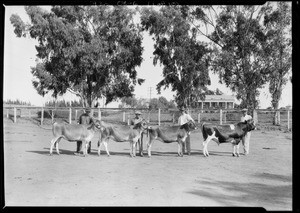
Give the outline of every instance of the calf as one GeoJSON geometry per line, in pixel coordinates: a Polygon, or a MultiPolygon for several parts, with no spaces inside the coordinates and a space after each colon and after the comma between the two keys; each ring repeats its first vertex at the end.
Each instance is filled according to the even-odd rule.
{"type": "Polygon", "coordinates": [[[178,156],[183,156],[182,147],[184,144],[187,137],[190,133],[191,131],[197,129],[196,125],[191,121],[183,125],[169,128],[164,131],[167,132],[171,133],[171,136],[167,137],[160,127],[154,128],[148,127],[149,140],[147,145],[148,157],[151,157],[151,147],[153,143],[154,140],[159,140],[165,143],[169,143],[176,142],[178,143],[178,156]]]}
{"type": "Polygon", "coordinates": [[[209,156],[208,150],[207,149],[208,143],[212,140],[213,140],[218,143],[218,145],[221,143],[232,143],[233,147],[233,156],[235,156],[239,157],[239,144],[240,140],[244,137],[246,133],[255,129],[255,125],[252,119],[244,122],[240,122],[234,125],[233,124],[221,125],[216,125],[207,123],[203,123],[202,126],[202,132],[204,141],[203,144],[203,152],[204,156],[209,156]]]}
{"type": "MultiPolygon", "coordinates": [[[[102,144],[104,144],[106,151],[107,155],[110,156],[107,145],[109,139],[113,139],[117,142],[130,142],[130,156],[135,158],[136,154],[136,145],[140,140],[142,134],[145,129],[147,129],[147,124],[145,120],[142,120],[142,121],[134,125],[133,129],[129,128],[128,130],[128,134],[124,135],[120,134],[114,127],[107,125],[101,129],[100,133],[100,137],[98,143],[98,154],[100,157],[101,148],[102,144]]],[[[141,144],[138,145],[141,147],[141,144]]],[[[142,152],[142,150],[139,151],[142,152]]]]}
{"type": "Polygon", "coordinates": [[[56,151],[58,155],[59,153],[58,144],[62,137],[63,138],[71,142],[82,141],[83,145],[84,145],[83,150],[83,155],[86,156],[87,152],[88,143],[90,142],[93,137],[97,129],[100,129],[101,127],[100,121],[97,120],[88,125],[84,124],[69,124],[54,122],[52,128],[53,133],[54,137],[51,141],[50,150],[50,155],[52,155],[52,152],[54,144],[56,144],[56,151]]]}

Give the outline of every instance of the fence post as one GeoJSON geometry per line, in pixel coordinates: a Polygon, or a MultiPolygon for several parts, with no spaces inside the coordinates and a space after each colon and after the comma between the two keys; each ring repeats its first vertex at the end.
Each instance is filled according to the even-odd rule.
{"type": "Polygon", "coordinates": [[[148,121],[150,124],[150,110],[148,110],[148,121]]]}
{"type": "Polygon", "coordinates": [[[54,121],[54,113],[52,109],[51,111],[51,116],[52,124],[54,121]]]}
{"type": "Polygon", "coordinates": [[[15,106],[14,109],[14,123],[16,123],[17,116],[17,112],[15,111],[17,111],[15,106]]]}
{"type": "Polygon", "coordinates": [[[78,112],[77,108],[75,111],[75,122],[77,122],[78,112]]]}
{"type": "Polygon", "coordinates": [[[227,121],[226,119],[227,111],[224,111],[224,121],[225,125],[227,121]]]}
{"type": "Polygon", "coordinates": [[[258,122],[258,117],[257,112],[254,108],[253,113],[253,118],[254,124],[257,124],[258,122]]]}
{"type": "Polygon", "coordinates": [[[175,113],[173,113],[172,117],[173,125],[175,122],[175,113]]]}
{"type": "Polygon", "coordinates": [[[126,120],[126,113],[127,112],[123,111],[123,122],[127,121],[126,120]]]}
{"type": "Polygon", "coordinates": [[[159,107],[158,112],[158,126],[160,126],[160,121],[161,109],[159,107]]]}
{"type": "Polygon", "coordinates": [[[287,115],[288,122],[287,127],[288,125],[288,130],[290,130],[290,110],[288,110],[287,115]]]}
{"type": "Polygon", "coordinates": [[[276,112],[279,114],[277,114],[278,120],[278,125],[280,125],[280,111],[276,112]]]}
{"type": "Polygon", "coordinates": [[[98,110],[98,120],[101,120],[101,111],[99,107],[98,110]]]}
{"type": "Polygon", "coordinates": [[[198,123],[200,123],[200,113],[198,113],[198,123]]]}
{"type": "Polygon", "coordinates": [[[28,110],[29,118],[31,118],[31,112],[30,107],[28,110]]]}
{"type": "Polygon", "coordinates": [[[44,115],[44,108],[42,106],[41,113],[41,125],[43,125],[44,115]]]}
{"type": "Polygon", "coordinates": [[[127,125],[130,125],[130,115],[128,113],[127,125]]]}
{"type": "Polygon", "coordinates": [[[72,110],[70,106],[69,111],[69,124],[73,123],[72,122],[72,110]]]}
{"type": "Polygon", "coordinates": [[[222,109],[220,109],[220,125],[222,125],[222,109]]]}
{"type": "Polygon", "coordinates": [[[7,118],[9,118],[9,107],[7,110],[7,118]]]}

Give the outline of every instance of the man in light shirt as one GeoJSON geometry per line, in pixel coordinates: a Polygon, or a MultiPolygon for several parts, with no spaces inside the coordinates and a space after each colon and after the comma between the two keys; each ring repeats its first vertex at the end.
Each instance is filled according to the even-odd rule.
{"type": "MultiPolygon", "coordinates": [[[[249,154],[249,148],[250,142],[251,132],[247,132],[245,136],[242,138],[242,142],[244,149],[244,153],[245,155],[249,154]]],[[[252,119],[252,115],[251,117],[247,112],[249,111],[245,108],[241,110],[243,111],[242,112],[243,116],[241,118],[241,122],[244,122],[252,119]]]]}
{"type": "MultiPolygon", "coordinates": [[[[192,117],[188,114],[186,110],[182,107],[181,109],[180,107],[180,112],[181,114],[179,118],[178,119],[178,124],[181,126],[189,122],[190,121],[192,121],[194,124],[195,122],[192,117]]],[[[188,135],[188,137],[186,139],[186,144],[185,142],[186,146],[187,154],[190,155],[191,153],[190,139],[190,135],[188,135]]],[[[182,153],[186,152],[185,151],[185,145],[183,145],[182,148],[182,153]]]]}

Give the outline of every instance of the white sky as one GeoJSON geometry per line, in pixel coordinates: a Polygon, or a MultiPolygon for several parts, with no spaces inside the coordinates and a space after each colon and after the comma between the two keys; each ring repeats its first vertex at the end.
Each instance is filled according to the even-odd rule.
{"type": "MultiPolygon", "coordinates": [[[[24,6],[5,6],[5,23],[4,46],[4,60],[3,99],[5,100],[9,99],[14,100],[18,99],[22,101],[30,102],[32,105],[41,106],[46,102],[53,99],[48,94],[44,97],[38,95],[32,84],[33,75],[32,76],[30,67],[35,66],[36,52],[35,46],[38,42],[30,38],[17,38],[13,31],[14,29],[9,19],[11,15],[15,13],[19,15],[23,21],[28,22],[30,21],[24,9],[24,6]]],[[[143,60],[141,66],[137,68],[138,77],[147,79],[142,85],[137,85],[135,89],[135,94],[137,98],[149,98],[150,93],[148,88],[152,87],[151,98],[162,96],[166,97],[168,100],[173,99],[174,92],[172,94],[171,89],[163,90],[159,96],[157,93],[156,86],[162,79],[162,67],[153,65],[153,41],[146,31],[144,34],[143,47],[144,45],[143,60]]],[[[278,107],[284,107],[288,105],[292,105],[292,86],[290,80],[284,88],[280,102],[278,107]]],[[[218,88],[227,95],[231,95],[233,93],[226,86],[218,83],[218,76],[211,74],[211,85],[209,89],[214,90],[218,88]]],[[[268,108],[271,104],[271,97],[267,88],[262,89],[259,99],[260,101],[260,108],[268,108]]],[[[71,94],[67,94],[59,98],[68,101],[73,100],[78,98],[71,94]]],[[[117,107],[119,103],[111,103],[106,107],[117,107]]]]}

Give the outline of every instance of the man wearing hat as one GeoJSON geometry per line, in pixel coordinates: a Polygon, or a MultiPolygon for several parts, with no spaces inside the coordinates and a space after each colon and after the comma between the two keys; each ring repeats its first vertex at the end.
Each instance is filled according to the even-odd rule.
{"type": "MultiPolygon", "coordinates": [[[[181,114],[179,118],[178,119],[178,123],[180,126],[185,124],[190,121],[192,121],[194,124],[195,122],[192,117],[188,114],[186,109],[183,107],[182,107],[179,109],[181,114]]],[[[191,152],[190,139],[190,135],[188,135],[186,139],[186,144],[185,142],[186,146],[187,153],[189,156],[191,152]]],[[[186,152],[185,151],[185,145],[183,145],[182,148],[182,153],[186,152]]]]}
{"type": "MultiPolygon", "coordinates": [[[[78,120],[78,124],[91,124],[93,122],[93,118],[90,115],[91,110],[89,108],[85,108],[84,113],[80,115],[79,119],[78,120]]],[[[80,151],[82,147],[82,141],[77,141],[77,148],[75,153],[73,154],[79,154],[80,151]]],[[[91,142],[90,140],[87,152],[90,153],[91,151],[91,142]]]]}
{"type": "MultiPolygon", "coordinates": [[[[130,125],[134,125],[142,121],[143,119],[141,115],[142,113],[138,110],[136,111],[135,112],[135,117],[130,121],[130,125]]],[[[140,146],[140,150],[139,151],[141,156],[143,156],[143,134],[142,132],[141,137],[139,142],[140,146]]]]}
{"type": "MultiPolygon", "coordinates": [[[[249,154],[249,147],[251,132],[247,132],[245,136],[242,138],[242,142],[244,149],[244,153],[245,155],[249,154]]],[[[248,110],[249,109],[246,108],[242,109],[242,112],[243,116],[241,118],[241,122],[244,122],[252,119],[252,115],[251,117],[248,113],[247,114],[248,110]]]]}

